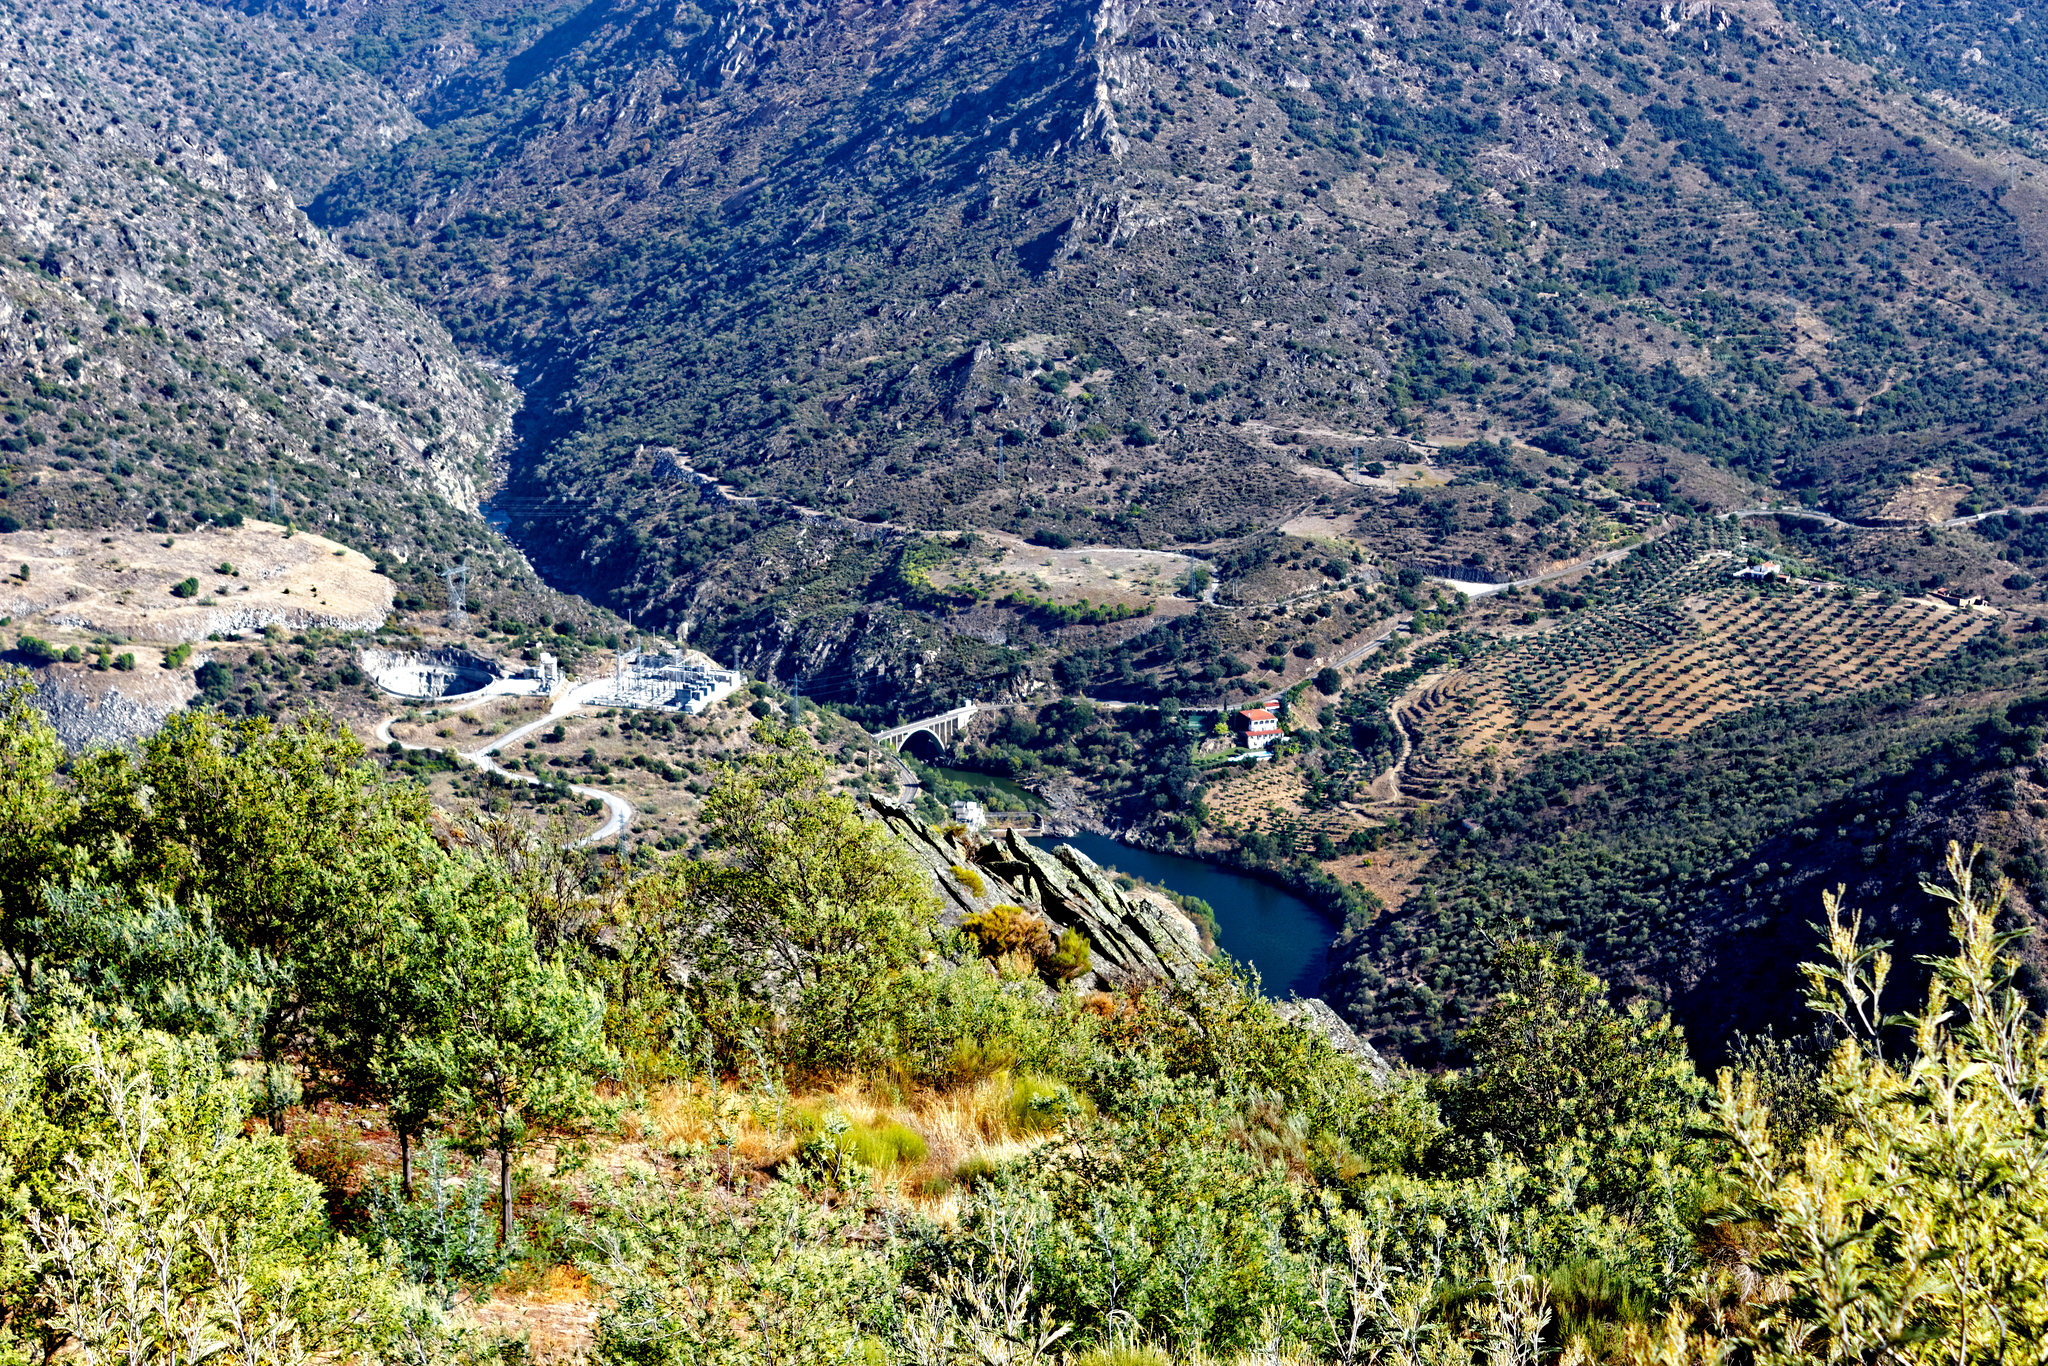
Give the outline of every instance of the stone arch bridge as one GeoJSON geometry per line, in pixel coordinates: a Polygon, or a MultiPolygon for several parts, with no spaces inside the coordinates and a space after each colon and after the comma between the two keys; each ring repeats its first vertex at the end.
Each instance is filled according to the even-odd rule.
{"type": "Polygon", "coordinates": [[[921,732],[927,734],[943,749],[950,750],[981,708],[974,701],[967,701],[946,712],[875,733],[875,738],[888,744],[900,754],[913,736],[921,732]]]}

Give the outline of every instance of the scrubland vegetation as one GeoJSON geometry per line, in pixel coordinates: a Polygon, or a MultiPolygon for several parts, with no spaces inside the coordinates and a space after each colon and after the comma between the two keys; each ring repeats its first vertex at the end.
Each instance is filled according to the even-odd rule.
{"type": "Polygon", "coordinates": [[[1890,1016],[1890,959],[1832,897],[1807,976],[1819,1032],[1803,1043],[1754,1040],[1716,1081],[1699,1074],[1673,1024],[1610,990],[1553,941],[1503,941],[1490,966],[1497,994],[1461,1035],[1462,1070],[1376,1077],[1220,969],[1181,985],[1079,995],[939,924],[929,887],[883,829],[829,791],[806,734],[767,726],[707,799],[710,855],[631,864],[562,851],[549,834],[439,812],[324,722],[181,716],[138,752],[65,760],[15,680],[0,718],[0,948],[9,974],[0,1044],[0,1361],[507,1361],[534,1350],[632,1366],[720,1362],[1362,1362],[1993,1361],[2043,1337],[2041,1172],[2048,1039],[2013,988],[2013,936],[1998,927],[2002,898],[1954,851],[1942,887],[1955,939],[1919,1016],[1890,1016]],[[514,1305],[535,1285],[590,1304],[570,1340],[523,1342],[489,1297],[514,1305]]]}

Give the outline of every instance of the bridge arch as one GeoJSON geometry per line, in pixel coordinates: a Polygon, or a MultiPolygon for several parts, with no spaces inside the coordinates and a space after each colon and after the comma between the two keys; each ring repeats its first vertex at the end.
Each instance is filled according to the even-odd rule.
{"type": "Polygon", "coordinates": [[[876,738],[888,744],[900,754],[914,737],[922,735],[943,754],[951,749],[955,741],[964,733],[980,708],[976,703],[969,701],[949,711],[876,733],[876,738]]]}
{"type": "Polygon", "coordinates": [[[898,752],[908,754],[927,762],[948,755],[954,746],[930,728],[918,728],[893,743],[898,752]]]}

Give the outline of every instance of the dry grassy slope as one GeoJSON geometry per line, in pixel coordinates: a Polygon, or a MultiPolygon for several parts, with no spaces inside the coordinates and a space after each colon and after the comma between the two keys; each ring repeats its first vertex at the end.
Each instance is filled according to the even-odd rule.
{"type": "Polygon", "coordinates": [[[0,610],[19,630],[33,632],[61,647],[73,644],[198,641],[212,634],[257,632],[274,625],[289,633],[321,628],[366,632],[385,624],[393,601],[393,585],[367,557],[326,538],[253,521],[234,528],[208,528],[176,538],[127,532],[25,531],[0,535],[0,563],[12,571],[0,581],[0,610]],[[198,589],[192,597],[177,597],[173,589],[190,579],[198,589]]]}
{"type": "Polygon", "coordinates": [[[525,563],[471,511],[518,394],[502,377],[455,348],[444,327],[340,253],[295,205],[348,163],[410,135],[418,126],[401,101],[342,60],[304,48],[276,21],[192,7],[114,1],[100,5],[9,6],[9,45],[0,61],[0,293],[5,514],[17,525],[131,529],[239,513],[280,513],[395,563],[470,559],[478,587],[528,595],[538,587],[525,563]]]}

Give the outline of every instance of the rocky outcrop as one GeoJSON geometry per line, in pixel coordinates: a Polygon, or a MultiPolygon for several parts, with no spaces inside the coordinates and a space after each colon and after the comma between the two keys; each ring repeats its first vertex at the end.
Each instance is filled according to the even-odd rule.
{"type": "Polygon", "coordinates": [[[1276,1008],[1277,1013],[1298,1027],[1320,1035],[1340,1053],[1351,1058],[1376,1080],[1383,1082],[1391,1079],[1391,1068],[1372,1045],[1360,1037],[1324,999],[1318,997],[1296,999],[1281,1003],[1276,1008]]]}
{"type": "Polygon", "coordinates": [[[96,673],[79,666],[52,665],[32,670],[36,686],[32,702],[46,716],[66,750],[74,754],[98,747],[131,745],[156,733],[167,719],[198,693],[191,670],[96,673]]]}
{"type": "Polygon", "coordinates": [[[872,795],[868,800],[879,817],[933,875],[944,904],[942,921],[956,927],[968,914],[1005,903],[1041,913],[1057,933],[1072,927],[1090,944],[1093,968],[1080,985],[1116,987],[1193,979],[1206,960],[1196,926],[1176,906],[1144,888],[1122,889],[1102,867],[1068,845],[1047,854],[1011,830],[980,840],[953,827],[943,831],[928,825],[903,805],[872,795]]]}
{"type": "MultiPolygon", "coordinates": [[[[1089,941],[1094,969],[1076,985],[1112,988],[1194,980],[1207,959],[1196,927],[1178,907],[1143,887],[1121,888],[1110,873],[1069,844],[1047,853],[1010,829],[980,840],[956,825],[938,829],[918,818],[908,807],[875,795],[867,800],[881,820],[931,872],[944,905],[942,923],[957,927],[967,915],[1005,903],[1038,912],[1059,932],[1073,927],[1089,941]]],[[[1275,1004],[1277,1012],[1295,1027],[1321,1037],[1379,1083],[1392,1076],[1388,1063],[1321,998],[1299,998],[1275,1004]]]]}

